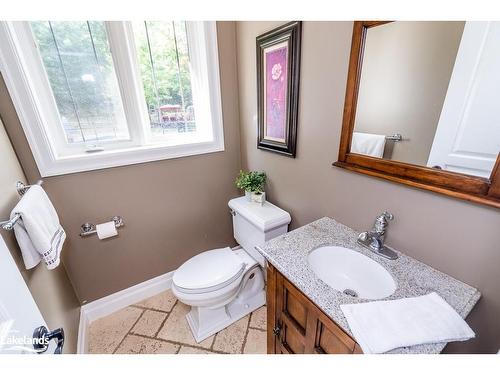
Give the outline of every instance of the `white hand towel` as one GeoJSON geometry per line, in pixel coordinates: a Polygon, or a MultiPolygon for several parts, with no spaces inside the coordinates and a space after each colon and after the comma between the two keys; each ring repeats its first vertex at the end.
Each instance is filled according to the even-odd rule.
{"type": "Polygon", "coordinates": [[[344,305],[340,306],[347,320],[354,337],[365,353],[383,353],[396,348],[431,343],[458,341],[465,341],[476,336],[474,332],[452,307],[437,294],[433,292],[423,296],[387,301],[377,301],[365,303],[344,305]]]}
{"type": "Polygon", "coordinates": [[[386,140],[384,135],[354,132],[352,137],[351,152],[376,157],[382,158],[384,153],[385,143],[386,140]]]}
{"type": "Polygon", "coordinates": [[[42,258],[46,264],[48,269],[54,269],[60,264],[60,256],[66,235],[64,230],[60,224],[57,213],[48,197],[42,188],[38,185],[34,185],[29,188],[18,203],[11,212],[11,218],[20,213],[21,218],[14,226],[14,230],[16,238],[21,250],[26,269],[34,268],[42,258]]]}

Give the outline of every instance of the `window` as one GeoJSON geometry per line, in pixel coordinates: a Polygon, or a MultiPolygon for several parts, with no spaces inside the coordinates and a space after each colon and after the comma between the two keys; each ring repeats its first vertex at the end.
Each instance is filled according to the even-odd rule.
{"type": "Polygon", "coordinates": [[[195,115],[193,101],[186,27],[185,22],[135,22],[133,27],[146,103],[148,108],[151,130],[154,139],[164,139],[167,132],[167,137],[175,136],[180,132],[196,131],[195,115]]]}
{"type": "Polygon", "coordinates": [[[102,141],[113,141],[130,139],[126,121],[104,23],[100,22],[52,22],[31,22],[31,27],[57,107],[66,142],[70,144],[79,143],[96,144],[102,141]]]}
{"type": "Polygon", "coordinates": [[[47,176],[224,150],[217,48],[215,22],[152,21],[138,22],[64,21],[35,21],[31,22],[0,22],[0,63],[9,89],[41,174],[47,176]]]}

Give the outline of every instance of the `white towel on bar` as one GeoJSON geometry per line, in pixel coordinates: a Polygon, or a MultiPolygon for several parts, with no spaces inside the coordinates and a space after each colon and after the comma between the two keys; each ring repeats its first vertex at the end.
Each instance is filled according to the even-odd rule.
{"type": "Polygon", "coordinates": [[[351,152],[370,156],[382,158],[383,156],[385,145],[386,140],[384,135],[372,134],[366,133],[354,132],[352,137],[351,152]]]}
{"type": "Polygon", "coordinates": [[[405,347],[422,344],[443,342],[462,341],[475,337],[474,332],[452,307],[437,294],[433,292],[424,296],[385,301],[377,301],[365,303],[340,305],[355,339],[361,347],[364,353],[383,353],[396,348],[405,347]]]}
{"type": "Polygon", "coordinates": [[[30,269],[36,266],[43,259],[46,264],[48,269],[54,269],[60,264],[60,256],[66,235],[64,230],[60,224],[57,213],[45,191],[39,185],[32,185],[26,192],[18,203],[11,212],[11,219],[18,213],[21,217],[14,226],[14,232],[22,254],[26,269],[30,269]]]}

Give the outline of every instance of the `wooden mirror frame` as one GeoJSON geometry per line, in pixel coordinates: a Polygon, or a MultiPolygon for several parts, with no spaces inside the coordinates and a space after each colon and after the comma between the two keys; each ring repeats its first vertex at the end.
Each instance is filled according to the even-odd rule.
{"type": "Polygon", "coordinates": [[[342,168],[364,174],[377,177],[469,201],[500,208],[500,152],[489,179],[485,178],[447,171],[396,161],[367,156],[350,152],[351,141],[354,127],[363,56],[367,30],[372,27],[378,26],[393,21],[355,21],[354,23],[344,108],[342,129],[338,159],[333,165],[342,168]]]}

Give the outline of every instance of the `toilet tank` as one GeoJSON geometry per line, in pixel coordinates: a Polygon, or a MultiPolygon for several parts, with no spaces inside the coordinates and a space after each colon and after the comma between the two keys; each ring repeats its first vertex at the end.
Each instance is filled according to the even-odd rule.
{"type": "Polygon", "coordinates": [[[245,250],[251,256],[263,266],[265,259],[254,247],[259,246],[270,240],[287,232],[291,217],[289,213],[267,201],[262,206],[260,203],[250,202],[248,198],[244,196],[230,200],[228,204],[231,209],[233,220],[233,228],[234,238],[245,250]]]}

